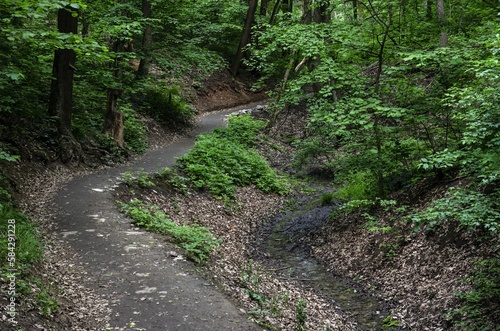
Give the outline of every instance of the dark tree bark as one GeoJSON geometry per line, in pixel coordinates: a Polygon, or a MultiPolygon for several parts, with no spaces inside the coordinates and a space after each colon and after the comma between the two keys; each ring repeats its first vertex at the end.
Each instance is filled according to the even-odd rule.
{"type": "Polygon", "coordinates": [[[260,16],[266,16],[267,14],[267,6],[269,2],[269,0],[261,0],[260,11],[260,16]]]}
{"type": "Polygon", "coordinates": [[[281,5],[281,0],[276,0],[269,22],[270,25],[274,24],[275,19],[281,5]]]}
{"type": "MultiPolygon", "coordinates": [[[[57,126],[60,136],[61,158],[63,162],[80,161],[82,154],[80,146],[73,137],[71,127],[73,88],[73,80],[75,68],[76,54],[74,50],[70,49],[56,49],[54,56],[50,96],[49,100],[48,115],[57,118],[57,126]]],[[[77,33],[78,19],[75,8],[69,6],[58,10],[58,31],[62,33],[77,33]]]]}
{"type": "Polygon", "coordinates": [[[233,76],[235,76],[239,70],[244,53],[244,47],[249,43],[251,34],[251,30],[253,25],[256,11],[258,2],[258,0],[250,0],[246,18],[242,34],[236,55],[235,59],[231,68],[233,76]]]}
{"type": "Polygon", "coordinates": [[[356,22],[358,19],[358,0],[352,0],[353,12],[353,17],[356,22]]]}
{"type": "Polygon", "coordinates": [[[286,12],[292,12],[293,10],[293,1],[295,0],[283,0],[283,8],[284,6],[283,11],[286,12]]]}
{"type": "Polygon", "coordinates": [[[107,94],[108,96],[106,112],[105,117],[104,128],[104,132],[112,137],[117,145],[122,148],[124,148],[124,114],[120,112],[117,112],[117,101],[118,97],[122,95],[123,91],[124,90],[120,89],[108,88],[107,94]]]}
{"type": "MultiPolygon", "coordinates": [[[[72,95],[73,97],[73,79],[75,67],[76,55],[75,51],[71,49],[59,49],[55,51],[53,64],[51,90],[48,112],[49,116],[57,116],[59,119],[59,128],[62,133],[71,133],[72,95]]],[[[77,17],[73,17],[74,9],[69,7],[58,10],[58,31],[62,33],[77,33],[78,22],[77,17]]]]}
{"type": "Polygon", "coordinates": [[[303,3],[303,11],[301,19],[301,23],[304,24],[309,24],[313,22],[313,10],[311,7],[313,0],[304,0],[303,3]]]}
{"type": "MultiPolygon", "coordinates": [[[[139,67],[137,73],[137,77],[146,77],[149,73],[152,60],[151,47],[152,49],[152,28],[150,24],[147,24],[145,28],[143,33],[142,48],[143,55],[140,61],[139,67]]],[[[151,2],[148,0],[142,0],[142,10],[144,18],[151,18],[151,2]]]]}

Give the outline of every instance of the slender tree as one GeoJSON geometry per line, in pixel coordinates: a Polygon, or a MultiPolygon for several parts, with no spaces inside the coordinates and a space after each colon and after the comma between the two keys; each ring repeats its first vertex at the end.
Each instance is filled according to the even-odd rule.
{"type": "MultiPolygon", "coordinates": [[[[48,111],[49,116],[57,117],[57,126],[61,139],[61,158],[63,162],[68,162],[76,159],[79,161],[81,154],[81,148],[73,137],[71,129],[71,122],[73,102],[73,81],[75,68],[76,54],[73,49],[66,48],[56,50],[54,56],[51,88],[48,111]]],[[[76,9],[69,5],[58,10],[57,22],[58,32],[65,33],[77,34],[78,20],[78,14],[76,9]]]]}
{"type": "Polygon", "coordinates": [[[440,47],[446,47],[448,43],[448,37],[446,29],[446,25],[445,10],[444,0],[437,0],[436,5],[438,18],[440,23],[440,47]]]}
{"type": "MultiPolygon", "coordinates": [[[[142,47],[142,51],[143,55],[142,55],[137,73],[138,77],[143,77],[148,76],[152,60],[151,48],[152,46],[152,28],[151,24],[147,21],[143,34],[142,47]]],[[[151,2],[148,0],[142,0],[142,10],[144,18],[147,19],[151,18],[151,2]]]]}
{"type": "Polygon", "coordinates": [[[231,68],[232,73],[235,77],[238,72],[240,67],[244,52],[244,48],[250,41],[251,34],[251,30],[253,25],[256,11],[258,3],[258,0],[250,0],[246,18],[241,37],[240,41],[235,58],[233,64],[231,68]]]}

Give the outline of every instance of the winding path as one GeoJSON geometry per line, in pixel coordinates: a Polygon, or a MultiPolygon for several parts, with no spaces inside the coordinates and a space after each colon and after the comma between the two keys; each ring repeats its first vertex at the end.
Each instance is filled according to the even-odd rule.
{"type": "Polygon", "coordinates": [[[131,227],[129,220],[118,211],[112,199],[112,189],[118,184],[123,173],[143,169],[147,172],[157,172],[159,168],[173,165],[176,157],[184,154],[193,146],[196,135],[224,125],[223,116],[239,109],[253,107],[254,105],[244,106],[202,116],[196,129],[188,136],[180,139],[168,146],[148,152],[139,160],[133,164],[104,170],[71,181],[56,194],[55,202],[59,210],[56,216],[61,237],[79,254],[79,260],[91,276],[87,285],[109,301],[112,312],[110,326],[112,330],[131,330],[164,331],[177,330],[187,331],[196,330],[213,331],[234,330],[261,330],[258,326],[250,321],[223,295],[202,279],[198,278],[191,263],[173,257],[169,252],[173,248],[159,236],[131,227]]]}

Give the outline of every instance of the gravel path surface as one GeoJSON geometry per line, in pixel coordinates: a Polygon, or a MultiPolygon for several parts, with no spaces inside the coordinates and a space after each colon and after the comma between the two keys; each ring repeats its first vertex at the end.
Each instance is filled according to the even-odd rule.
{"type": "Polygon", "coordinates": [[[180,259],[171,251],[176,249],[160,237],[131,226],[129,221],[120,213],[112,200],[112,191],[120,181],[123,173],[143,169],[147,172],[154,172],[163,167],[173,165],[175,158],[187,152],[193,145],[197,134],[225,125],[224,116],[239,109],[252,107],[255,105],[247,105],[240,107],[207,114],[201,117],[198,126],[189,136],[179,139],[170,145],[147,153],[134,164],[100,171],[96,173],[72,180],[57,193],[54,201],[57,206],[57,231],[64,242],[79,254],[78,259],[85,267],[89,276],[87,286],[94,289],[99,295],[108,300],[111,311],[110,330],[180,330],[184,331],[197,330],[260,330],[258,326],[250,321],[226,298],[211,285],[198,278],[192,263],[180,259]]]}

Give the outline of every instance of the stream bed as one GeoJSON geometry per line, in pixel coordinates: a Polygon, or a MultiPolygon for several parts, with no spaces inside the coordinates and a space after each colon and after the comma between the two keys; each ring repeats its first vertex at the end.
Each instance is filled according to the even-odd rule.
{"type": "Polygon", "coordinates": [[[339,307],[357,322],[359,330],[383,330],[383,320],[391,314],[386,304],[367,291],[350,279],[335,276],[333,272],[328,270],[309,254],[309,248],[300,243],[300,238],[313,231],[317,231],[324,223],[329,221],[329,216],[336,207],[335,205],[322,206],[317,198],[316,201],[303,201],[295,204],[294,208],[283,212],[272,220],[267,226],[262,229],[258,241],[257,257],[263,265],[268,266],[280,277],[301,283],[301,285],[311,288],[318,294],[339,307]]]}

